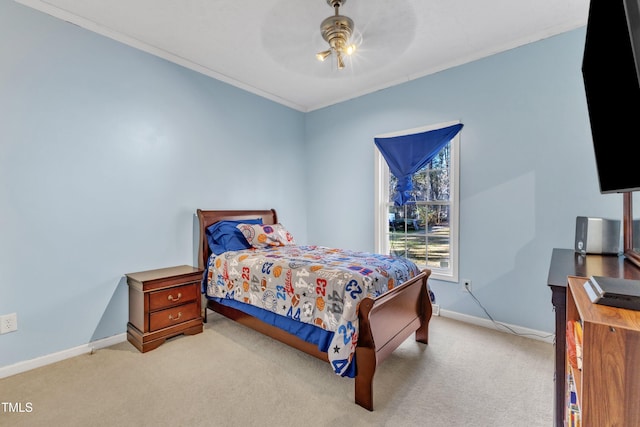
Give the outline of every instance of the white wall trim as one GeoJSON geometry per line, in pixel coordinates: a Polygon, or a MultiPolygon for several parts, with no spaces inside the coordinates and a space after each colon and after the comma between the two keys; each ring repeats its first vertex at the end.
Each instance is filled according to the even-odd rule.
{"type": "Polygon", "coordinates": [[[73,348],[50,354],[3,367],[0,367],[0,378],[4,378],[57,362],[80,355],[93,353],[96,350],[114,345],[126,341],[126,333],[121,334],[94,341],[74,348],[73,348]]]}
{"type": "Polygon", "coordinates": [[[554,344],[555,340],[555,334],[551,332],[544,332],[502,322],[496,322],[507,327],[501,327],[490,320],[439,308],[439,316],[449,318],[463,322],[495,330],[506,333],[522,335],[523,337],[554,344]],[[509,327],[512,331],[506,328],[509,327]]]}
{"type": "MultiPolygon", "coordinates": [[[[76,347],[3,367],[0,367],[0,378],[4,378],[84,354],[89,354],[99,349],[105,348],[126,341],[126,333],[122,333],[76,347]]],[[[437,315],[502,332],[513,333],[507,329],[494,324],[491,320],[463,314],[449,310],[439,309],[437,315]]],[[[498,322],[507,326],[518,334],[522,334],[525,338],[529,338],[553,344],[555,337],[553,333],[540,331],[509,324],[498,322]]]]}

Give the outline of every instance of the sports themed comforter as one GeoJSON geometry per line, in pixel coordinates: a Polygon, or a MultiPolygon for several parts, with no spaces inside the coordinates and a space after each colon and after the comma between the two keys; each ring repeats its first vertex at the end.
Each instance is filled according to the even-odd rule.
{"type": "Polygon", "coordinates": [[[375,297],[419,274],[421,270],[412,262],[403,258],[315,246],[303,246],[290,245],[263,249],[251,249],[227,252],[210,258],[206,279],[206,293],[209,298],[230,299],[261,308],[285,317],[333,332],[328,352],[330,364],[336,374],[343,375],[351,364],[358,339],[358,321],[357,310],[359,302],[367,296],[375,297]]]}

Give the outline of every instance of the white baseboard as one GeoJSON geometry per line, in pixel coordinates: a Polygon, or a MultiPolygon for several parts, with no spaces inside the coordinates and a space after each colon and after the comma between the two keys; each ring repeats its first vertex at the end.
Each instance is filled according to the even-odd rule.
{"type": "MultiPolygon", "coordinates": [[[[3,378],[61,361],[66,359],[84,354],[91,353],[99,349],[107,347],[126,341],[126,333],[122,333],[114,336],[91,342],[87,344],[76,347],[3,367],[0,367],[0,378],[3,378]]],[[[439,305],[433,305],[434,310],[433,314],[441,316],[487,328],[510,333],[514,332],[525,337],[554,344],[554,334],[552,333],[534,330],[515,325],[498,322],[506,327],[504,327],[494,324],[491,320],[459,313],[447,310],[441,309],[439,305]]]]}
{"type": "Polygon", "coordinates": [[[510,333],[520,335],[524,337],[554,344],[555,338],[555,334],[550,332],[539,331],[515,325],[508,324],[503,322],[496,322],[501,325],[497,325],[489,319],[481,318],[443,309],[439,309],[439,316],[453,319],[502,332],[510,333]]]}
{"type": "Polygon", "coordinates": [[[0,367],[0,378],[4,378],[40,367],[61,361],[66,359],[84,354],[92,353],[96,350],[114,345],[126,341],[126,333],[117,335],[94,341],[80,346],[44,356],[10,365],[4,367],[0,367]]]}

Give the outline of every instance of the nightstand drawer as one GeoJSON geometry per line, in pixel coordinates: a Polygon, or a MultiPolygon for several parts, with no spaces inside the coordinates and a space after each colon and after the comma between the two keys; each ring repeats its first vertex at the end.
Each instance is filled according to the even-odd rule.
{"type": "Polygon", "coordinates": [[[155,292],[151,292],[149,296],[149,310],[152,311],[170,307],[187,302],[196,300],[199,293],[199,283],[194,283],[155,292]]]}
{"type": "Polygon", "coordinates": [[[193,302],[188,304],[187,304],[159,311],[150,314],[150,331],[153,331],[177,324],[196,318],[200,316],[200,311],[197,302],[193,302]]]}

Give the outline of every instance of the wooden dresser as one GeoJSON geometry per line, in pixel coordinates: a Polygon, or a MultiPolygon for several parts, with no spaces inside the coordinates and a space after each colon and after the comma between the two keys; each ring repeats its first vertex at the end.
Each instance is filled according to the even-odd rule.
{"type": "Polygon", "coordinates": [[[567,317],[566,307],[568,276],[588,277],[593,276],[602,276],[635,279],[640,279],[640,269],[622,256],[608,255],[582,255],[577,253],[572,249],[565,249],[555,248],[552,252],[548,278],[548,285],[552,292],[552,302],[555,312],[555,327],[556,331],[555,350],[555,405],[554,409],[555,415],[554,420],[557,427],[564,425],[565,415],[565,397],[566,389],[565,385],[566,373],[566,338],[565,334],[567,317]]]}
{"type": "Polygon", "coordinates": [[[127,327],[127,339],[142,353],[156,348],[162,344],[169,338],[182,334],[192,335],[203,331],[203,323],[201,315],[201,283],[204,271],[188,265],[179,266],[139,272],[126,274],[129,291],[129,321],[127,327]]]}
{"type": "Polygon", "coordinates": [[[577,425],[585,427],[602,427],[606,426],[635,427],[640,425],[640,334],[640,311],[617,308],[591,303],[583,286],[587,278],[570,276],[568,280],[567,299],[567,321],[580,325],[582,339],[581,350],[574,353],[576,357],[567,355],[567,371],[571,373],[567,387],[571,386],[575,393],[576,398],[566,402],[565,409],[568,426],[577,425]],[[569,361],[570,357],[576,364],[579,358],[579,367],[574,367],[569,361]]]}

